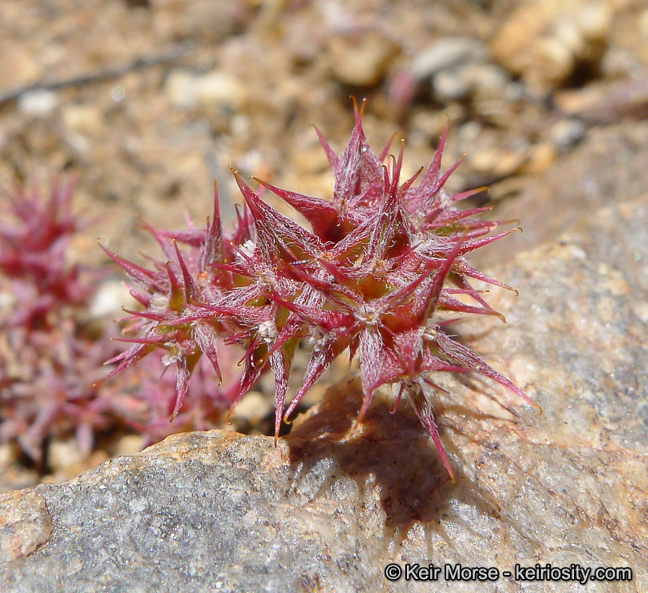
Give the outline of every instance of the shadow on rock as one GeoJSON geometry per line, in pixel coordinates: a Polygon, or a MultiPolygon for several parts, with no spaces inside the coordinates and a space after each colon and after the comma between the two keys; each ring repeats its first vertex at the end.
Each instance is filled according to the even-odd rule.
{"type": "Polygon", "coordinates": [[[346,380],[328,390],[320,404],[295,421],[295,426],[287,437],[292,463],[301,462],[311,466],[324,457],[332,457],[346,474],[360,480],[361,489],[365,483],[362,478],[373,474],[381,494],[381,503],[387,517],[387,527],[407,529],[414,521],[426,522],[437,519],[445,507],[446,487],[450,479],[429,436],[421,424],[414,410],[404,398],[396,412],[392,413],[393,402],[377,394],[360,426],[354,427],[354,421],[363,401],[362,386],[358,377],[346,380]]]}

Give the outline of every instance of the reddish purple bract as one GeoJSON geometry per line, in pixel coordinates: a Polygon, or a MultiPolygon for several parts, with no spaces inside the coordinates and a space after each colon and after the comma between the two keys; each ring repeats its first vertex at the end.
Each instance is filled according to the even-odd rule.
{"type": "Polygon", "coordinates": [[[463,314],[498,315],[470,283],[474,279],[507,288],[504,284],[483,275],[468,264],[463,256],[512,232],[492,233],[499,224],[474,217],[489,208],[458,209],[455,204],[481,190],[449,195],[443,187],[458,163],[442,174],[441,159],[446,133],[426,174],[422,169],[401,185],[399,181],[403,159],[403,145],[397,157],[388,156],[389,145],[378,155],[369,146],[362,128],[363,108],[355,108],[355,125],[347,149],[338,157],[318,132],[335,177],[333,201],[280,189],[266,182],[255,180],[299,211],[312,225],[312,232],[274,210],[234,172],[246,205],[233,232],[222,231],[216,191],[213,218],[205,228],[176,232],[151,231],[164,251],[166,263],[158,262],[152,270],[133,264],[106,250],[138,286],[132,291],[144,310],[132,311],[133,347],[110,362],[119,363],[112,375],[139,361],[154,349],[165,349],[164,362],[177,366],[175,416],[182,407],[192,373],[204,354],[220,377],[222,348],[238,347],[243,365],[241,376],[228,393],[234,406],[268,368],[272,370],[276,386],[275,432],[335,358],[348,348],[352,358],[359,356],[365,398],[357,420],[365,415],[375,391],[383,385],[400,384],[399,398],[408,393],[422,422],[437,447],[448,472],[452,474],[423,385],[434,386],[434,373],[475,371],[510,389],[529,403],[534,403],[508,379],[497,372],[472,350],[450,338],[443,328],[463,314]],[[286,409],[288,380],[295,351],[305,337],[313,345],[302,386],[286,409]],[[180,251],[179,242],[189,247],[180,251]]]}

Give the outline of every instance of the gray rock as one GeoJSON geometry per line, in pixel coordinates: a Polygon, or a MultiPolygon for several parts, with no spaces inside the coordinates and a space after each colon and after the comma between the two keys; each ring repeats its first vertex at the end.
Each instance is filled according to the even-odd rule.
{"type": "Polygon", "coordinates": [[[490,54],[487,46],[475,39],[464,37],[446,37],[427,47],[414,57],[410,71],[415,80],[423,80],[434,76],[441,71],[457,68],[459,66],[471,63],[483,63],[489,60],[490,54]]]}
{"type": "Polygon", "coordinates": [[[562,119],[551,127],[550,136],[552,143],[558,150],[566,152],[572,149],[585,138],[587,131],[585,124],[579,120],[573,119],[562,119]]]}
{"type": "Polygon", "coordinates": [[[511,79],[507,72],[498,65],[490,63],[491,64],[469,64],[462,68],[461,75],[465,80],[471,91],[479,99],[501,99],[506,98],[509,94],[509,87],[511,83],[511,79]]]}
{"type": "Polygon", "coordinates": [[[322,403],[297,422],[290,436],[274,447],[272,439],[218,431],[174,436],[140,454],[116,459],[61,485],[46,485],[0,497],[0,539],[23,518],[31,533],[17,555],[1,544],[0,590],[9,592],[154,591],[353,591],[564,592],[582,589],[573,582],[523,581],[501,575],[497,581],[450,581],[441,574],[436,582],[388,582],[382,574],[387,563],[493,567],[500,572],[522,566],[630,567],[633,581],[589,581],[587,593],[648,591],[648,527],[645,517],[648,494],[648,370],[645,337],[648,332],[648,244],[645,240],[648,199],[608,207],[558,240],[520,255],[495,276],[518,287],[520,296],[499,290],[490,301],[508,317],[508,324],[478,319],[463,323],[459,335],[502,372],[513,378],[544,410],[543,415],[502,390],[475,377],[442,377],[439,381],[451,394],[433,395],[443,440],[458,480],[452,485],[438,456],[406,400],[394,415],[387,395],[377,396],[362,426],[349,433],[362,396],[357,378],[328,391],[322,403]]]}
{"type": "Polygon", "coordinates": [[[461,75],[462,70],[458,69],[449,69],[440,71],[433,77],[432,84],[433,93],[436,99],[440,101],[449,101],[462,99],[469,95],[471,90],[470,86],[467,82],[461,75]]]}
{"type": "Polygon", "coordinates": [[[502,68],[494,64],[469,63],[455,68],[442,70],[435,75],[432,82],[432,86],[435,98],[441,101],[448,101],[462,99],[472,94],[478,99],[502,99],[506,96],[510,78],[502,68]]]}

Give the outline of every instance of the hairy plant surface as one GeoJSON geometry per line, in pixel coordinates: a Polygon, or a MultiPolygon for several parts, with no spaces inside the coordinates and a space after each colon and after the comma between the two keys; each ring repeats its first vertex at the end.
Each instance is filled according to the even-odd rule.
{"type": "Polygon", "coordinates": [[[311,223],[311,232],[273,209],[234,172],[246,204],[233,231],[225,232],[220,221],[218,195],[215,190],[213,219],[205,227],[172,232],[149,229],[161,246],[166,258],[147,270],[105,249],[134,282],[133,295],[142,304],[142,311],[131,311],[132,347],[109,362],[117,364],[110,377],[144,358],[154,350],[163,349],[163,364],[176,366],[176,397],[172,416],[179,414],[200,359],[205,355],[220,378],[223,350],[240,349],[241,379],[230,384],[226,394],[234,406],[268,368],[273,372],[276,388],[275,434],[279,433],[282,417],[288,419],[301,399],[337,356],[347,349],[352,357],[359,357],[365,397],[357,421],[366,413],[376,389],[386,384],[400,385],[396,406],[406,392],[435,444],[451,477],[452,471],[440,440],[430,402],[421,386],[425,383],[440,390],[434,382],[435,373],[476,372],[510,389],[529,403],[534,403],[511,381],[494,370],[480,356],[446,334],[446,328],[465,314],[502,316],[492,309],[470,282],[474,279],[505,288],[510,288],[469,266],[464,256],[512,232],[493,233],[499,223],[475,218],[489,208],[459,209],[456,204],[481,189],[450,195],[443,187],[459,162],[442,174],[441,161],[447,130],[430,167],[400,184],[403,145],[397,157],[389,156],[389,145],[378,155],[370,148],[362,128],[363,109],[355,108],[355,126],[345,151],[338,157],[317,130],[336,180],[332,202],[282,189],[258,179],[254,180],[292,206],[311,223]],[[286,409],[288,382],[295,350],[304,338],[313,346],[301,387],[286,409]]]}

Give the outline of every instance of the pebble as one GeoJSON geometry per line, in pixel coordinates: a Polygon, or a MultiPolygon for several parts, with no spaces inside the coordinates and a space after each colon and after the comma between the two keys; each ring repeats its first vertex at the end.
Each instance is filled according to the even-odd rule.
{"type": "Polygon", "coordinates": [[[88,321],[103,319],[110,319],[117,316],[121,316],[122,310],[122,306],[131,309],[137,306],[128,288],[121,281],[111,280],[102,283],[93,297],[89,307],[88,316],[88,321]]]}
{"type": "Polygon", "coordinates": [[[420,81],[434,76],[442,71],[455,68],[470,63],[483,63],[488,61],[490,57],[489,50],[484,44],[477,40],[465,37],[449,37],[438,41],[423,50],[413,59],[410,71],[414,78],[420,81]]]}
{"type": "Polygon", "coordinates": [[[383,78],[392,59],[397,51],[396,45],[377,32],[372,31],[358,39],[352,39],[347,36],[336,36],[331,39],[328,48],[331,68],[335,77],[344,84],[365,87],[371,87],[377,85],[383,78]]]}
{"type": "Polygon", "coordinates": [[[54,472],[66,469],[75,465],[80,465],[83,461],[83,456],[76,439],[72,439],[65,441],[54,439],[50,443],[48,451],[48,464],[54,472]]]}
{"type": "Polygon", "coordinates": [[[248,115],[239,113],[232,116],[231,121],[231,132],[234,137],[241,138],[248,137],[252,128],[252,123],[251,119],[248,115]]]}
{"type": "Polygon", "coordinates": [[[470,165],[473,170],[479,173],[491,175],[495,177],[504,177],[510,175],[519,170],[527,157],[526,151],[520,152],[513,152],[506,149],[488,148],[469,155],[470,157],[470,165]]]}
{"type": "Polygon", "coordinates": [[[494,64],[471,63],[461,67],[441,71],[433,77],[432,87],[436,98],[441,101],[448,101],[461,99],[472,96],[477,100],[505,98],[507,87],[510,81],[509,75],[500,67],[494,64]]]}
{"type": "MultiPolygon", "coordinates": [[[[601,62],[601,73],[603,78],[616,79],[632,76],[640,76],[643,72],[643,68],[636,52],[628,48],[611,47],[606,52],[601,62]]],[[[648,42],[644,45],[648,46],[648,42]]]]}
{"type": "Polygon", "coordinates": [[[524,74],[533,87],[556,88],[568,79],[575,67],[575,62],[573,52],[565,40],[554,38],[542,38],[537,41],[529,66],[529,70],[524,74]]]}
{"type": "Polygon", "coordinates": [[[476,100],[497,99],[505,99],[511,79],[509,75],[503,68],[496,64],[490,63],[486,64],[469,64],[462,68],[460,72],[460,76],[465,82],[463,83],[470,88],[472,94],[476,100]]]}
{"type": "Polygon", "coordinates": [[[580,90],[558,91],[554,94],[554,103],[565,115],[578,116],[587,121],[599,123],[611,123],[619,120],[628,115],[640,119],[648,115],[648,77],[627,77],[615,82],[590,86],[580,90]]]}
{"type": "Polygon", "coordinates": [[[63,113],[63,120],[68,130],[74,133],[92,137],[100,135],[104,129],[101,111],[95,105],[71,105],[66,107],[63,113]]]}
{"type": "Polygon", "coordinates": [[[205,75],[197,77],[194,82],[194,87],[196,99],[198,106],[204,109],[209,110],[215,108],[221,111],[237,112],[241,109],[247,98],[247,94],[245,86],[235,77],[226,73],[218,71],[214,71],[205,75]]]}
{"type": "Polygon", "coordinates": [[[20,456],[20,450],[16,443],[12,442],[10,443],[4,443],[0,444],[0,470],[4,471],[7,467],[13,463],[15,463],[20,456]]]}
{"type": "Polygon", "coordinates": [[[418,54],[414,59],[410,68],[410,75],[414,81],[430,80],[432,92],[436,100],[447,103],[472,97],[476,100],[493,99],[504,99],[510,82],[510,75],[500,66],[490,62],[490,53],[488,47],[479,40],[462,37],[450,37],[436,42],[418,54]]]}
{"type": "Polygon", "coordinates": [[[252,424],[257,424],[265,418],[274,408],[274,404],[271,398],[265,396],[257,391],[253,391],[246,394],[237,405],[232,414],[232,420],[235,421],[241,419],[245,420],[252,424]]]}
{"type": "Polygon", "coordinates": [[[133,434],[122,436],[116,444],[114,454],[115,457],[120,456],[136,454],[143,450],[146,439],[143,435],[138,435],[133,434]]]}
{"type": "Polygon", "coordinates": [[[562,0],[534,0],[533,2],[522,4],[510,14],[494,35],[490,46],[494,58],[512,74],[521,77],[527,84],[532,92],[543,94],[557,88],[569,80],[578,65],[583,63],[598,64],[602,58],[610,35],[614,9],[608,3],[577,0],[567,3],[562,0]]]}
{"type": "Polygon", "coordinates": [[[551,142],[555,148],[562,152],[569,151],[581,142],[585,138],[587,131],[585,124],[581,121],[576,119],[563,119],[552,126],[550,133],[551,142]]]}
{"type": "Polygon", "coordinates": [[[612,8],[609,4],[597,2],[580,2],[580,8],[575,14],[575,21],[578,29],[582,36],[588,41],[605,40],[611,32],[613,19],[612,8]]]}
{"type": "Polygon", "coordinates": [[[59,99],[56,93],[44,89],[27,92],[21,95],[18,100],[18,108],[23,114],[31,116],[44,118],[48,116],[55,110],[59,103],[59,99]]]}
{"type": "Polygon", "coordinates": [[[168,98],[172,105],[177,108],[187,110],[194,108],[196,104],[196,96],[194,84],[194,75],[188,71],[176,69],[170,72],[165,81],[165,91],[168,98]]]}
{"type": "Polygon", "coordinates": [[[197,107],[209,113],[215,109],[219,111],[237,112],[241,109],[247,98],[247,92],[245,86],[236,77],[217,70],[198,76],[184,70],[175,70],[166,78],[165,91],[171,103],[175,107],[188,110],[197,107]]]}
{"type": "Polygon", "coordinates": [[[528,153],[528,157],[524,163],[520,166],[517,172],[522,175],[532,175],[539,176],[550,168],[554,163],[558,156],[558,150],[549,142],[542,142],[532,146],[528,153]]]}
{"type": "Polygon", "coordinates": [[[448,101],[461,99],[465,97],[469,94],[470,88],[456,70],[445,70],[438,73],[434,76],[432,83],[432,87],[435,98],[441,101],[448,101]]]}
{"type": "Polygon", "coordinates": [[[426,110],[416,112],[412,115],[410,132],[408,135],[406,144],[415,146],[424,142],[437,141],[449,124],[452,128],[464,115],[464,112],[460,105],[455,103],[450,105],[443,112],[426,110]]]}

